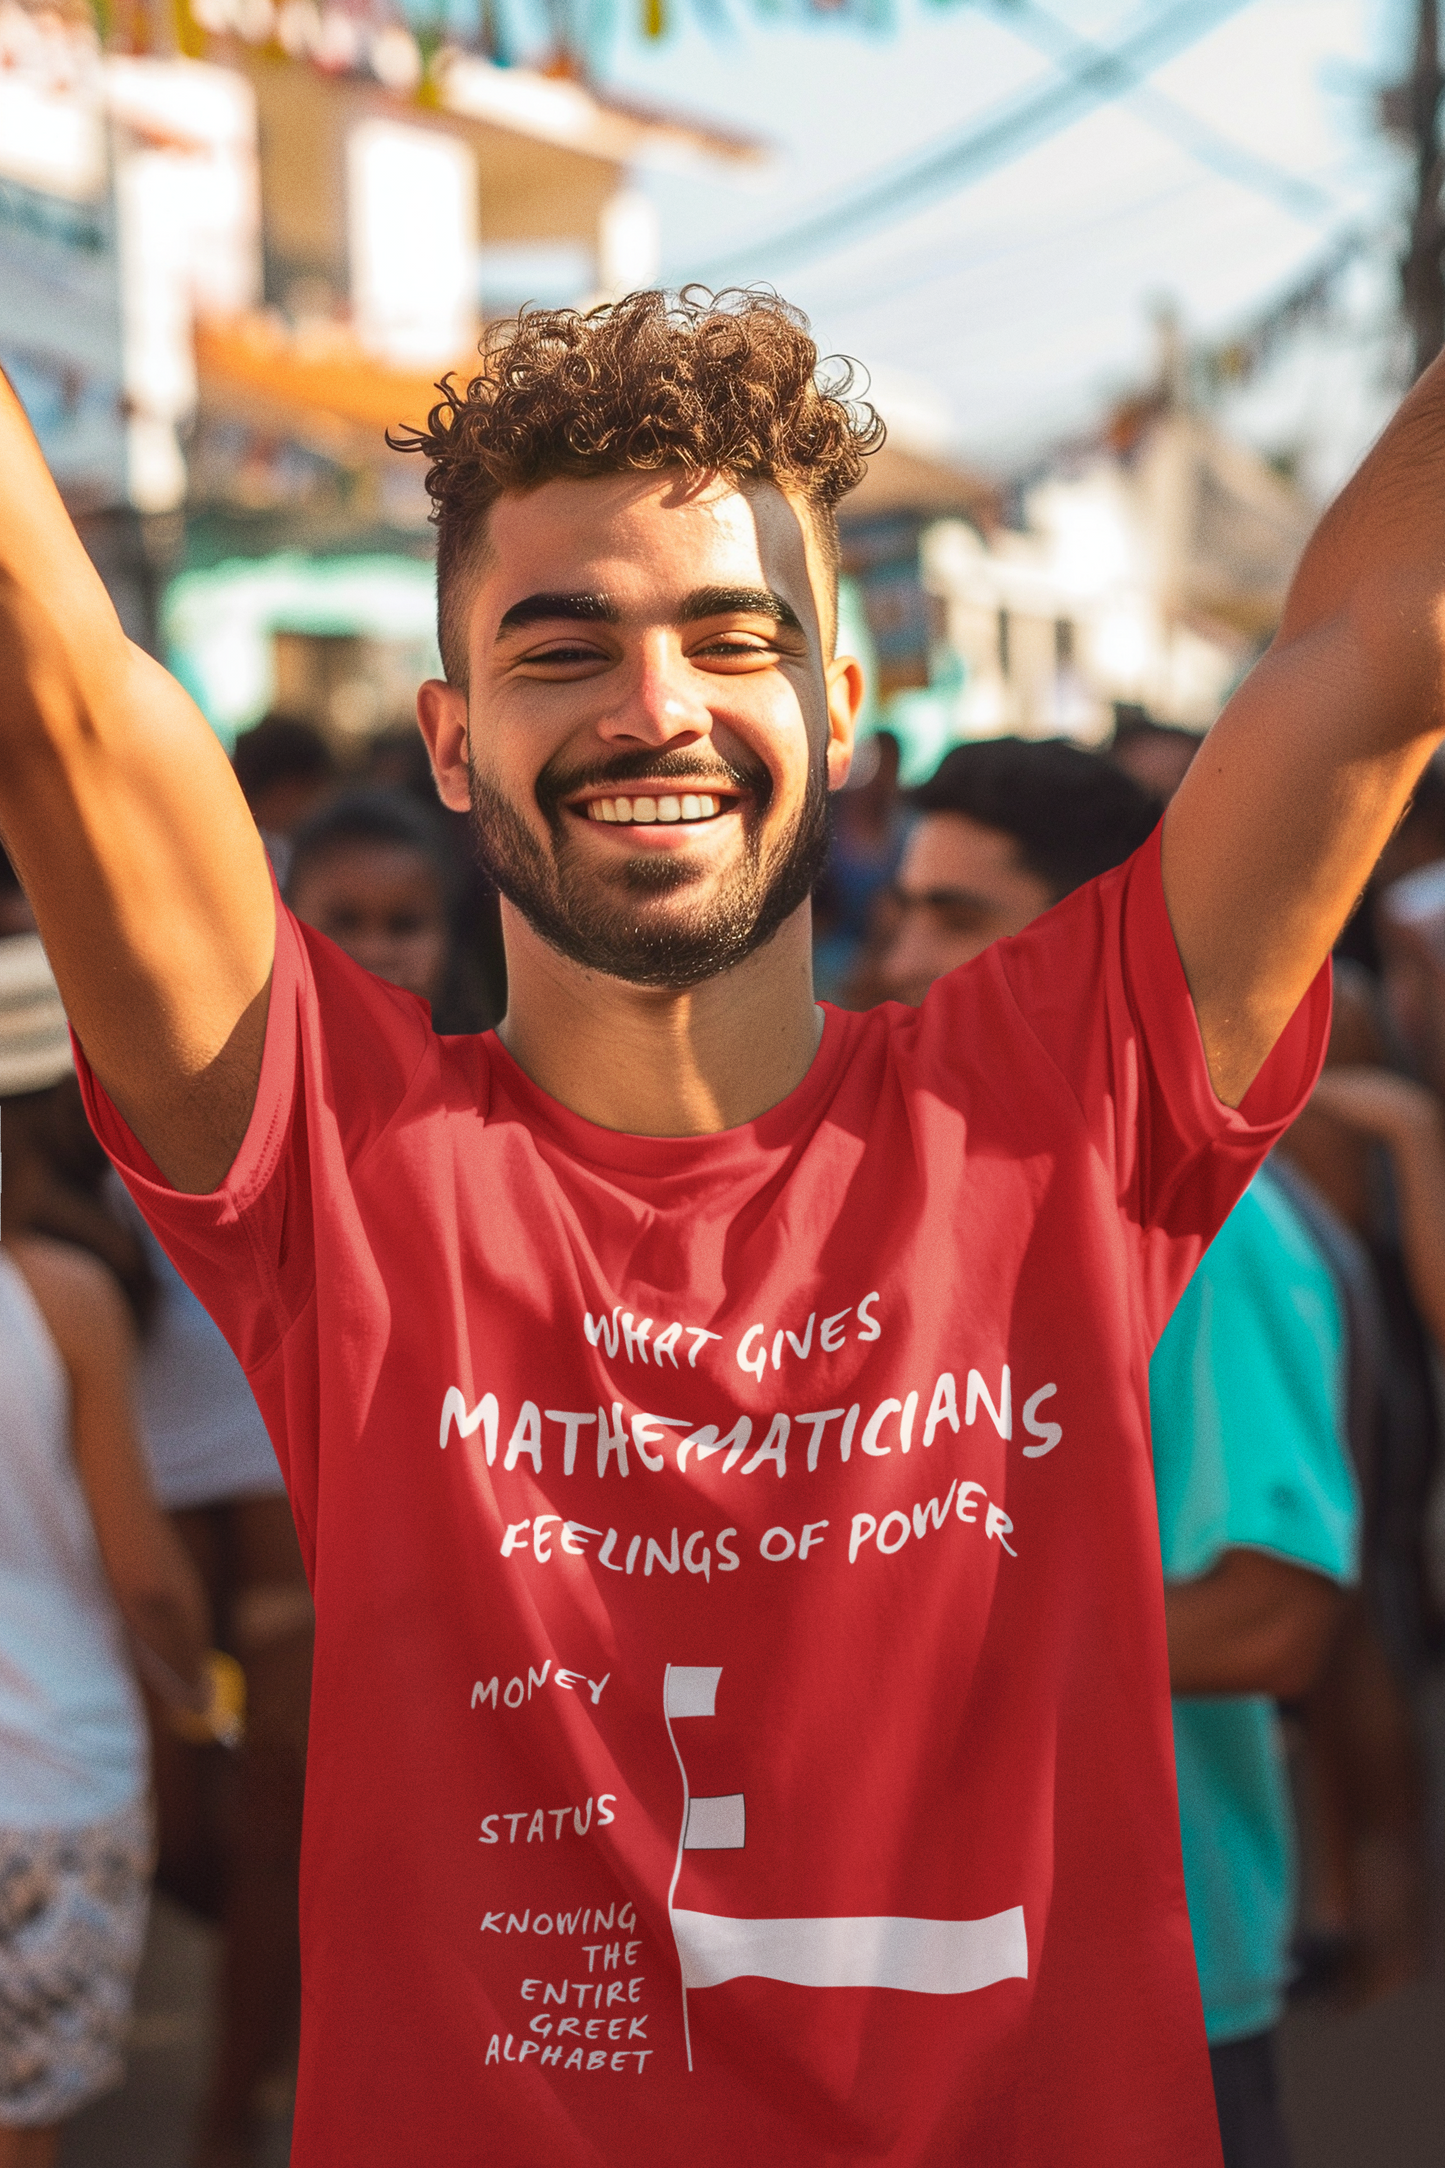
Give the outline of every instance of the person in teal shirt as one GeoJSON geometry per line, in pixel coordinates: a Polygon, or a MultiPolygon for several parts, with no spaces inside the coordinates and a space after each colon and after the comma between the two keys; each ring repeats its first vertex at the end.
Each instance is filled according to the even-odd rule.
{"type": "Polygon", "coordinates": [[[1159,1343],[1150,1368],[1150,1398],[1168,1630],[1184,1870],[1227,2168],[1286,2168],[1288,2151],[1274,2085],[1274,2031],[1282,2013],[1295,1901],[1293,1828],[1276,1703],[1304,1692],[1318,1670],[1334,1624],[1339,1587],[1356,1578],[1360,1512],[1345,1439],[1346,1321],[1330,1265],[1281,1179],[1267,1166],[1256,1178],[1206,1254],[1159,1343]]]}

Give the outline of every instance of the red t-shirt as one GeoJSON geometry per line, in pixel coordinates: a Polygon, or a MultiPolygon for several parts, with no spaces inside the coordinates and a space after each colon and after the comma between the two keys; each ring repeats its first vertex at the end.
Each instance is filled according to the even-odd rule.
{"type": "Polygon", "coordinates": [[[377,982],[283,912],[259,1099],[233,1173],[212,1197],[177,1195],[89,1080],[91,1116],[159,1236],[244,1362],[286,1474],[317,1601],[317,1640],[303,1866],[304,2027],[294,2160],[307,2168],[855,2163],[1217,2168],[1219,2153],[1179,1855],[1145,1369],[1153,1343],[1204,1246],[1314,1079],[1328,1023],[1324,974],[1237,1114],[1215,1101],[1162,896],[1157,843],[935,987],[920,1010],[832,1011],[804,1082],[759,1120],[723,1134],[665,1141],[600,1130],[547,1098],[490,1037],[438,1039],[417,1000],[377,982]]]}

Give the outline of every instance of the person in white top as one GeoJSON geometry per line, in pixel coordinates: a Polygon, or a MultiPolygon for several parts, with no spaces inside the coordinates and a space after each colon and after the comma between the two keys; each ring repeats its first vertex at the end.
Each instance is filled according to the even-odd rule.
{"type": "MultiPolygon", "coordinates": [[[[214,1992],[211,2060],[190,2155],[194,2168],[219,2168],[251,2158],[260,2097],[287,2089],[299,2026],[300,1980],[297,1898],[314,1612],[279,1468],[241,1367],[211,1320],[147,1230],[137,1228],[159,1292],[137,1365],[139,1428],[156,1496],[203,1581],[217,1632],[244,1672],[248,1727],[242,1752],[221,1758],[199,1741],[180,1738],[161,1710],[151,1736],[159,1844],[158,1887],[221,1927],[222,1945],[214,1992]]],[[[131,1225],[137,1218],[124,1191],[113,1201],[131,1225]]]]}
{"type": "Polygon", "coordinates": [[[131,1322],[113,1274],[83,1251],[27,1231],[29,1207],[43,1191],[46,1101],[72,1067],[64,1015],[37,936],[0,940],[0,1102],[4,1106],[5,1212],[0,1234],[0,2168],[45,2168],[55,2157],[59,2126],[88,2100],[119,2082],[133,1980],[143,1940],[152,1847],[145,1726],[129,1658],[134,1650],[188,1724],[209,1725],[206,1603],[193,1569],[150,1493],[133,1424],[131,1322]]]}
{"type": "MultiPolygon", "coordinates": [[[[247,1718],[243,1751],[218,1758],[208,1733],[179,1734],[163,1698],[153,1692],[148,1704],[157,1888],[222,1928],[209,2071],[192,2147],[193,2168],[219,2168],[250,2157],[257,2096],[274,2071],[284,2084],[298,2026],[300,1990],[297,1893],[314,1613],[279,1466],[242,1369],[216,1327],[145,1226],[89,1129],[69,1060],[63,1017],[48,976],[45,981],[62,1081],[13,1109],[6,1161],[15,1187],[17,1126],[43,1128],[45,1150],[31,1163],[45,1190],[32,1198],[31,1229],[91,1251],[115,1273],[142,1325],[134,1376],[137,1424],[151,1488],[202,1581],[215,1627],[240,1668],[247,1718]]],[[[17,1001],[31,949],[6,944],[4,935],[35,934],[33,913],[0,849],[0,978],[8,968],[17,1001]]]]}

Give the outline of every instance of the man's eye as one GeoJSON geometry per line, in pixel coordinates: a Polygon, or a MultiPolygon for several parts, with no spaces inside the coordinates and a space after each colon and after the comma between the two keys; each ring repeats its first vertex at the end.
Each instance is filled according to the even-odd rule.
{"type": "Polygon", "coordinates": [[[525,659],[530,663],[547,665],[584,663],[598,659],[600,652],[595,646],[577,644],[567,644],[532,653],[525,659]]]}

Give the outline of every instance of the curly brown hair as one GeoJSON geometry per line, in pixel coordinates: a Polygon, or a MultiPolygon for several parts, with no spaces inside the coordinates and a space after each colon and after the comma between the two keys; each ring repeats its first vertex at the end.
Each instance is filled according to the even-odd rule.
{"type": "Polygon", "coordinates": [[[467,683],[466,619],[471,579],[484,549],[487,513],[499,496],[564,476],[581,478],[673,468],[776,483],[803,501],[834,584],[838,557],[836,505],[863,478],[865,457],[883,443],[884,424],[871,406],[853,395],[859,371],[841,356],[822,364],[804,316],[768,289],[709,291],[691,286],[675,296],[647,290],[590,310],[532,308],[490,327],[482,343],[482,369],[462,390],[447,376],[425,426],[387,434],[394,449],[428,455],[427,485],[437,532],[438,632],[444,670],[453,684],[467,683]]]}

